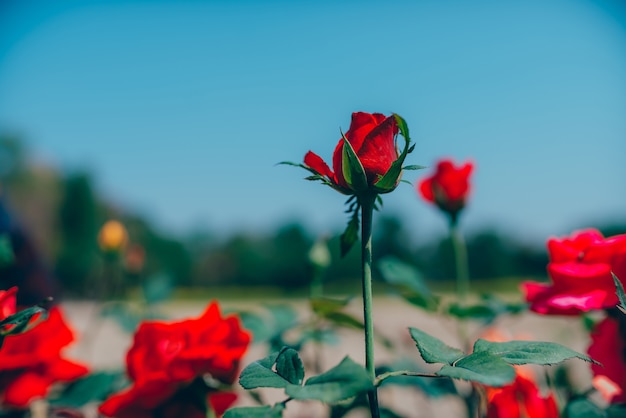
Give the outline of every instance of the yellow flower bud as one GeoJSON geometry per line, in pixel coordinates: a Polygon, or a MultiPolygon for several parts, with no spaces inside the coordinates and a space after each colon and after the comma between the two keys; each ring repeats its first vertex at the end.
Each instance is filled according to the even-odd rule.
{"type": "Polygon", "coordinates": [[[128,241],[128,235],[124,226],[118,221],[114,220],[110,220],[103,225],[98,234],[98,243],[102,251],[109,252],[114,252],[121,251],[126,245],[128,241]]]}

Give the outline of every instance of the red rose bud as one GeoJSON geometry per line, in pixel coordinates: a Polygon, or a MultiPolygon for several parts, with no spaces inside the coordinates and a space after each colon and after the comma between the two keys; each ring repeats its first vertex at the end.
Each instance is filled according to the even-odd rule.
{"type": "Polygon", "coordinates": [[[592,310],[614,307],[619,303],[611,271],[624,283],[626,276],[626,234],[605,238],[598,230],[590,229],[576,232],[570,237],[550,239],[547,244],[550,261],[548,265],[548,274],[552,280],[552,284],[529,282],[522,283],[522,288],[531,310],[543,314],[552,314],[571,315],[592,310]]]}
{"type": "Polygon", "coordinates": [[[473,162],[467,162],[461,166],[456,167],[451,159],[443,159],[438,162],[436,170],[432,176],[425,179],[418,185],[418,191],[426,201],[436,204],[440,209],[450,215],[453,222],[456,222],[458,214],[465,206],[470,190],[470,186],[469,179],[473,169],[473,162]]]}
{"type": "Polygon", "coordinates": [[[354,112],[352,116],[350,128],[339,141],[333,153],[332,170],[321,157],[310,151],[304,157],[304,167],[316,175],[311,180],[321,180],[326,184],[345,194],[360,194],[366,192],[387,193],[395,189],[400,180],[402,172],[402,165],[406,156],[411,150],[409,146],[408,129],[404,120],[396,114],[387,117],[378,113],[371,114],[363,112],[354,112]],[[405,139],[405,149],[399,154],[396,142],[396,135],[400,132],[405,139]]]}

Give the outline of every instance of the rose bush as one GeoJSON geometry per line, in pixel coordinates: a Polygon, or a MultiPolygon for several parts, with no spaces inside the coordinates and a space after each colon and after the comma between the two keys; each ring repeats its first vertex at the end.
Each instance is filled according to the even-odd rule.
{"type": "Polygon", "coordinates": [[[570,237],[550,239],[547,244],[550,261],[547,268],[549,276],[553,280],[551,284],[528,282],[521,284],[526,299],[530,304],[530,309],[541,314],[554,314],[571,315],[596,309],[613,308],[618,302],[614,281],[610,272],[614,272],[623,284],[626,280],[626,234],[607,238],[594,228],[576,232],[570,237]]]}
{"type": "Polygon", "coordinates": [[[174,417],[184,410],[184,416],[196,417],[206,417],[206,404],[207,400],[218,416],[235,400],[236,396],[227,392],[214,392],[218,389],[208,387],[204,382],[203,377],[208,376],[214,380],[226,385],[232,384],[239,372],[239,363],[247,348],[251,338],[248,332],[242,329],[238,316],[221,317],[217,302],[212,302],[200,317],[176,322],[165,322],[155,321],[142,323],[135,334],[133,344],[127,354],[127,373],[133,383],[129,388],[108,398],[100,407],[100,412],[105,415],[120,418],[131,417],[135,418],[150,417],[157,415],[174,417]]]}
{"type": "Polygon", "coordinates": [[[33,400],[45,397],[51,385],[57,382],[67,382],[88,374],[88,368],[82,364],[66,359],[62,355],[62,350],[74,341],[74,333],[65,321],[59,307],[52,307],[49,312],[48,318],[40,322],[33,328],[23,333],[7,336],[0,352],[0,391],[2,395],[2,402],[6,405],[17,408],[26,408],[33,400]]]}
{"type": "Polygon", "coordinates": [[[464,208],[470,192],[470,176],[473,170],[473,162],[468,162],[458,167],[449,159],[442,159],[437,164],[436,169],[433,175],[422,180],[419,184],[417,188],[422,197],[427,201],[436,205],[455,221],[459,212],[464,208]]]}
{"type": "Polygon", "coordinates": [[[332,160],[333,170],[328,165],[320,156],[310,151],[304,157],[304,166],[323,178],[332,187],[345,194],[352,194],[368,189],[375,189],[380,193],[392,191],[400,180],[398,175],[392,187],[376,188],[380,180],[388,171],[394,162],[399,159],[400,155],[396,146],[395,137],[398,132],[398,127],[395,115],[387,116],[377,113],[353,112],[349,130],[345,133],[345,137],[357,156],[366,177],[366,185],[359,185],[357,180],[353,179],[349,162],[344,157],[344,138],[340,139],[334,151],[332,160]]]}

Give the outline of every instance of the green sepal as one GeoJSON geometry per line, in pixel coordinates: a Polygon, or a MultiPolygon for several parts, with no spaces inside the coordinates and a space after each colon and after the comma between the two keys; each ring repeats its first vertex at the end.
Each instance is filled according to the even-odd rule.
{"type": "Polygon", "coordinates": [[[350,143],[342,132],[343,145],[342,158],[342,173],[346,182],[350,188],[356,192],[366,191],[368,188],[368,183],[364,168],[350,143]]]}
{"type": "Polygon", "coordinates": [[[395,189],[400,179],[402,172],[402,166],[407,155],[412,151],[414,147],[410,147],[410,139],[408,126],[405,120],[397,114],[393,114],[400,132],[405,140],[405,145],[403,151],[396,161],[393,162],[391,166],[384,175],[374,185],[375,190],[380,193],[388,193],[395,189]]]}
{"type": "Polygon", "coordinates": [[[616,306],[622,313],[626,314],[626,294],[623,286],[621,282],[616,275],[612,272],[611,272],[616,288],[616,293],[618,297],[620,303],[616,306]]]}
{"type": "Polygon", "coordinates": [[[304,179],[311,181],[321,181],[323,184],[328,186],[345,195],[351,195],[354,193],[349,189],[347,189],[337,184],[331,179],[321,175],[317,172],[311,168],[303,164],[286,161],[283,161],[276,164],[277,165],[285,165],[303,168],[313,174],[312,176],[308,176],[304,179]]]}
{"type": "Polygon", "coordinates": [[[405,166],[401,169],[406,170],[420,170],[428,168],[427,166],[417,165],[407,165],[409,166],[405,166]]]}

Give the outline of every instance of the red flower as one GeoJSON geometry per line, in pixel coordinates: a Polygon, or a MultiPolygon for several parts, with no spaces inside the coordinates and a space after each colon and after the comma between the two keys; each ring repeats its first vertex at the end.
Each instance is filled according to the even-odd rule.
{"type": "Polygon", "coordinates": [[[559,414],[557,406],[553,395],[541,396],[540,392],[533,380],[522,375],[518,370],[518,374],[515,380],[512,384],[499,388],[494,388],[488,387],[486,390],[488,403],[487,414],[487,418],[558,418],[559,414]]]}
{"type": "Polygon", "coordinates": [[[62,358],[61,350],[74,341],[73,332],[65,322],[59,308],[54,306],[49,312],[48,318],[39,323],[33,328],[21,334],[7,336],[0,352],[0,390],[3,394],[2,402],[7,405],[19,408],[26,408],[34,399],[45,397],[49,388],[53,383],[70,381],[88,374],[88,369],[84,365],[62,358]]]}
{"type": "Polygon", "coordinates": [[[304,167],[322,177],[325,182],[337,190],[345,194],[353,194],[362,192],[366,190],[373,190],[380,194],[392,191],[398,184],[400,177],[400,171],[391,185],[381,185],[380,180],[388,171],[394,162],[400,158],[395,141],[395,137],[398,132],[396,114],[388,117],[378,113],[371,114],[362,112],[354,112],[352,116],[351,125],[345,136],[355,153],[365,174],[365,178],[351,178],[354,174],[350,165],[344,159],[344,139],[340,139],[335,149],[332,160],[333,166],[332,171],[321,157],[310,151],[304,156],[304,167]]]}
{"type": "Polygon", "coordinates": [[[473,169],[473,165],[470,161],[457,168],[452,160],[445,159],[438,162],[436,170],[432,176],[422,180],[418,186],[418,191],[426,201],[436,204],[442,210],[450,215],[454,222],[458,214],[465,206],[470,190],[469,178],[473,169]]]}
{"type": "Polygon", "coordinates": [[[191,400],[197,400],[198,386],[205,402],[208,394],[210,404],[217,409],[225,409],[234,401],[233,394],[228,398],[230,402],[225,402],[225,398],[214,393],[209,395],[209,388],[197,379],[207,375],[229,385],[238,375],[240,361],[245,352],[250,341],[250,335],[242,329],[238,317],[232,316],[221,318],[218,305],[214,302],[210,304],[204,313],[198,318],[169,323],[163,322],[145,322],[141,324],[134,337],[134,342],[127,355],[127,372],[134,385],[124,391],[110,397],[100,407],[100,412],[105,415],[120,418],[130,418],[153,417],[153,411],[158,409],[163,416],[183,416],[177,413],[185,409],[184,416],[206,416],[206,412],[195,407],[195,411],[191,411],[186,405],[191,400]]]}
{"type": "Polygon", "coordinates": [[[614,383],[617,388],[610,399],[611,403],[626,402],[626,317],[622,317],[623,327],[620,331],[620,324],[616,318],[608,317],[596,325],[591,335],[591,343],[587,351],[590,357],[602,364],[600,365],[592,363],[591,367],[595,377],[604,376],[614,383]]]}
{"type": "Polygon", "coordinates": [[[0,290],[0,320],[3,320],[9,316],[15,314],[16,310],[16,295],[18,288],[14,286],[7,290],[0,290]]]}
{"type": "Polygon", "coordinates": [[[590,229],[573,233],[572,238],[553,238],[548,241],[548,249],[550,260],[548,271],[553,283],[549,284],[530,282],[523,283],[522,288],[526,295],[526,300],[531,303],[531,309],[542,314],[574,314],[591,310],[614,307],[618,302],[615,286],[611,271],[626,284],[626,235],[619,235],[605,239],[598,230],[590,229]]]}

